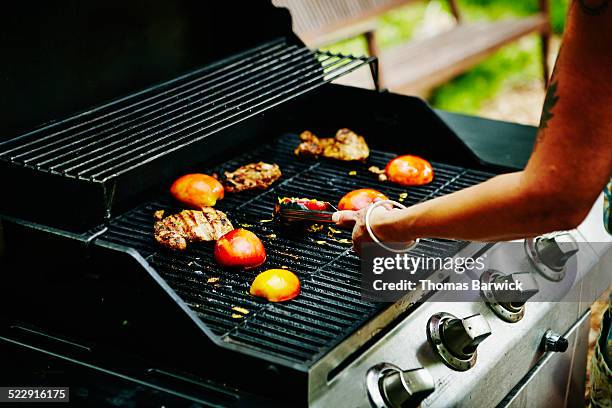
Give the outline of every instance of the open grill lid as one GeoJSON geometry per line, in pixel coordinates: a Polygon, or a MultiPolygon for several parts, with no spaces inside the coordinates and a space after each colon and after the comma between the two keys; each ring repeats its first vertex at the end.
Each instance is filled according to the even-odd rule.
{"type": "Polygon", "coordinates": [[[9,25],[1,28],[3,37],[20,39],[26,43],[9,47],[8,58],[21,63],[2,67],[7,89],[0,105],[3,117],[0,141],[0,178],[10,196],[0,204],[0,213],[68,230],[82,231],[102,223],[118,210],[130,207],[141,193],[252,137],[254,132],[243,132],[242,138],[225,134],[228,129],[374,60],[370,58],[309,51],[292,33],[289,14],[265,1],[248,2],[232,8],[225,2],[184,1],[151,5],[138,2],[125,5],[111,2],[95,3],[52,2],[34,10],[33,20],[26,27],[38,27],[35,33],[24,29],[24,18],[31,11],[17,6],[9,25]],[[46,121],[58,119],[90,105],[98,106],[16,137],[19,132],[46,121]],[[45,211],[41,213],[39,199],[46,196],[45,211]],[[151,86],[162,79],[168,82],[151,86]],[[143,177],[154,173],[158,177],[143,177]]]}
{"type": "Polygon", "coordinates": [[[154,84],[166,81],[229,56],[234,55],[277,38],[288,38],[292,43],[299,44],[299,40],[292,34],[290,16],[286,9],[275,8],[266,0],[252,0],[238,6],[233,2],[188,0],[166,1],[145,1],[95,0],[84,2],[73,0],[52,0],[41,3],[11,2],[3,5],[0,28],[3,62],[0,66],[0,82],[3,96],[0,100],[1,140],[27,132],[45,123],[51,123],[74,114],[141,90],[154,84]]]}

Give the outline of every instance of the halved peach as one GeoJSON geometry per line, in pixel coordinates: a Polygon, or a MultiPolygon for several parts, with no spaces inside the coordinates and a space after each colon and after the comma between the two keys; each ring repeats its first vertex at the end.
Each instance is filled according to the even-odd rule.
{"type": "Polygon", "coordinates": [[[428,161],[417,156],[411,155],[403,155],[391,160],[387,165],[385,169],[386,175],[390,181],[406,186],[422,185],[430,183],[433,179],[434,175],[432,166],[428,161]]]}
{"type": "Polygon", "coordinates": [[[210,207],[214,206],[217,201],[224,198],[224,188],[218,180],[208,175],[202,174],[187,174],[177,179],[172,185],[170,191],[175,199],[193,208],[210,207]]]}
{"type": "Polygon", "coordinates": [[[298,277],[291,271],[283,269],[269,269],[259,274],[252,283],[250,289],[250,294],[254,296],[262,297],[272,302],[280,302],[293,299],[300,293],[300,282],[298,277]]]}
{"type": "Polygon", "coordinates": [[[386,200],[388,199],[384,194],[376,190],[375,189],[362,189],[354,190],[346,194],[340,201],[338,205],[338,210],[348,210],[357,211],[367,207],[371,204],[377,199],[386,200]]]}
{"type": "Polygon", "coordinates": [[[213,255],[217,263],[225,267],[229,267],[249,269],[262,265],[266,259],[266,252],[263,243],[253,232],[241,228],[235,229],[227,233],[217,240],[215,244],[213,255]]]}

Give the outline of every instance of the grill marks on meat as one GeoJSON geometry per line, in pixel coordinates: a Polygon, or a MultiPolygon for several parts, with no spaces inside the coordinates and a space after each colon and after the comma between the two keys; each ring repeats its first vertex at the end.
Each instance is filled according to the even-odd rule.
{"type": "Polygon", "coordinates": [[[223,182],[225,190],[229,192],[239,192],[247,190],[255,190],[253,189],[263,190],[267,188],[281,177],[282,173],[278,165],[261,162],[244,165],[232,172],[224,172],[225,178],[223,182]]]}
{"type": "Polygon", "coordinates": [[[319,156],[346,161],[364,161],[369,155],[369,148],[363,137],[358,135],[349,129],[344,128],[339,130],[334,138],[319,138],[309,131],[304,131],[300,136],[301,142],[294,152],[297,156],[318,158],[319,156]]]}
{"type": "Polygon", "coordinates": [[[211,241],[216,240],[230,231],[234,229],[226,214],[211,207],[203,207],[201,211],[193,210],[184,210],[177,214],[170,215],[155,223],[154,230],[154,236],[158,243],[170,249],[177,250],[184,250],[189,242],[211,241]]]}

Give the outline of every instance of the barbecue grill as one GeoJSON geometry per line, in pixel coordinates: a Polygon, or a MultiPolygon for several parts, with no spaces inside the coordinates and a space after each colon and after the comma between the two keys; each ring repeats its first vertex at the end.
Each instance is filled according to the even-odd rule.
{"type": "MultiPolygon", "coordinates": [[[[358,256],[352,252],[348,234],[326,229],[314,232],[284,228],[271,220],[277,197],[311,197],[335,203],[348,191],[358,188],[376,188],[394,200],[405,196],[407,206],[479,183],[506,169],[481,161],[423,101],[415,98],[330,84],[337,78],[358,69],[369,69],[376,83],[376,59],[309,50],[292,34],[287,13],[261,2],[232,12],[232,17],[254,34],[239,47],[233,39],[211,46],[210,37],[180,49],[187,54],[170,61],[141,52],[152,60],[146,83],[133,83],[135,72],[123,72],[112,85],[112,94],[94,85],[95,93],[79,92],[81,75],[76,75],[63,105],[50,109],[48,103],[37,103],[30,118],[17,103],[15,120],[9,120],[0,143],[0,180],[8,193],[0,202],[9,268],[27,267],[31,274],[8,276],[12,290],[4,296],[5,303],[23,305],[9,317],[87,343],[94,354],[97,347],[121,348],[184,371],[210,376],[256,393],[270,393],[300,404],[317,401],[336,377],[415,309],[430,293],[415,291],[393,305],[362,300],[358,256]],[[227,213],[234,225],[250,229],[263,240],[268,256],[264,266],[248,271],[224,270],[213,262],[211,244],[193,244],[180,253],[159,248],[153,237],[154,211],[170,213],[181,210],[167,193],[170,182],[186,172],[220,173],[259,160],[279,165],[284,176],[268,190],[229,194],[215,207],[227,213]],[[346,126],[365,136],[373,152],[366,164],[298,159],[293,153],[300,131],[308,129],[319,135],[329,135],[346,126]],[[436,178],[430,185],[409,188],[379,182],[367,169],[371,165],[381,166],[400,152],[430,158],[436,178]],[[257,273],[268,268],[288,268],[299,276],[303,290],[295,300],[274,305],[248,295],[248,286],[257,273]]],[[[162,8],[130,6],[125,15],[147,9],[131,35],[137,38],[152,27],[166,27],[173,22],[184,28],[199,27],[192,2],[185,1],[171,13],[162,8]]],[[[444,240],[423,239],[411,254],[444,257],[486,250],[488,246],[444,240]]],[[[115,6],[85,6],[76,16],[98,13],[114,21],[115,6]]],[[[228,6],[216,5],[212,11],[198,8],[209,22],[230,11],[228,6]]],[[[101,59],[132,68],[122,46],[112,58],[101,59]]],[[[58,55],[69,55],[75,41],[59,46],[58,55]]],[[[69,13],[58,15],[70,27],[79,26],[69,13]]],[[[75,64],[75,73],[89,72],[92,66],[75,64]]],[[[90,76],[93,81],[105,70],[97,66],[90,76]]],[[[19,73],[9,79],[11,85],[24,79],[19,73]]],[[[15,39],[21,27],[10,26],[15,39]]],[[[150,66],[138,63],[137,73],[150,66]]],[[[68,1],[54,6],[70,8],[68,1]]],[[[418,272],[429,277],[435,270],[418,272]]]]}

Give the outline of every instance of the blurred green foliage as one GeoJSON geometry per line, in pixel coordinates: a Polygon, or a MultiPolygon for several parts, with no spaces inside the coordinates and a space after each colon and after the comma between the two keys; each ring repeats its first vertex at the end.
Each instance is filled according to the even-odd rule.
{"type": "Polygon", "coordinates": [[[540,39],[535,34],[503,48],[472,69],[437,88],[430,94],[429,101],[432,106],[441,109],[469,114],[478,114],[483,104],[496,96],[496,94],[506,87],[540,79],[542,75],[541,54],[539,50],[540,39]]]}
{"type": "Polygon", "coordinates": [[[393,10],[380,17],[379,29],[377,31],[377,39],[379,46],[383,49],[406,41],[412,38],[415,31],[424,18],[427,2],[419,2],[409,6],[393,10]]]}
{"type": "MultiPolygon", "coordinates": [[[[459,0],[459,4],[461,8],[468,8],[470,13],[481,14],[489,17],[514,15],[517,16],[532,14],[539,10],[539,0],[459,0]]],[[[554,34],[561,34],[564,28],[565,18],[569,0],[546,0],[550,6],[551,24],[554,34]]]]}
{"type": "MultiPolygon", "coordinates": [[[[502,89],[507,86],[537,80],[542,77],[542,70],[539,35],[531,35],[502,48],[479,65],[432,91],[429,100],[433,107],[476,115],[484,103],[494,97],[502,89]]],[[[423,22],[431,2],[423,1],[391,11],[380,17],[377,39],[379,46],[384,49],[410,40],[423,22]]],[[[491,20],[524,16],[539,12],[539,0],[457,0],[462,17],[467,21],[482,20],[491,20]]],[[[549,0],[551,25],[555,34],[562,34],[569,0],[549,0]]],[[[356,38],[333,45],[327,48],[334,51],[356,54],[364,54],[367,50],[365,38],[356,38]]],[[[442,12],[450,17],[450,11],[446,0],[431,0],[438,3],[442,12]]]]}
{"type": "MultiPolygon", "coordinates": [[[[492,99],[503,89],[519,84],[537,80],[542,77],[542,61],[539,36],[534,34],[504,47],[477,66],[447,83],[433,90],[429,98],[431,105],[440,109],[471,114],[478,114],[484,103],[492,99]]],[[[497,19],[529,15],[539,11],[538,0],[459,0],[458,4],[466,19],[497,19]]],[[[563,31],[568,4],[568,0],[549,0],[551,27],[554,33],[560,35],[563,31]]]]}

